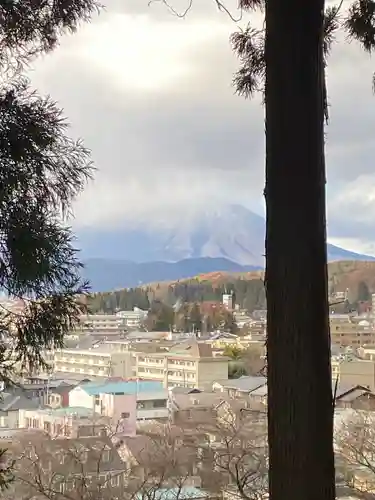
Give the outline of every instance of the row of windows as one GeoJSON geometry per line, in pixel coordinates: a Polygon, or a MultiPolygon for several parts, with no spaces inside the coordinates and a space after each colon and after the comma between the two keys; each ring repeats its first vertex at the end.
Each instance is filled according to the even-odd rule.
{"type": "MultiPolygon", "coordinates": [[[[164,365],[165,363],[165,359],[163,358],[156,358],[140,356],[139,358],[138,356],[138,362],[143,363],[147,363],[159,365],[164,365]]],[[[180,366],[185,367],[195,367],[195,362],[182,360],[173,359],[169,359],[167,364],[180,366]]]]}
{"type": "Polygon", "coordinates": [[[101,365],[108,364],[109,359],[105,357],[106,358],[100,358],[96,357],[94,358],[90,357],[86,357],[76,358],[64,356],[56,356],[56,361],[59,361],[66,362],[74,364],[93,365],[97,365],[97,364],[101,365]]]}
{"type": "Polygon", "coordinates": [[[73,373],[87,374],[94,375],[104,376],[107,375],[107,370],[103,368],[104,369],[100,369],[94,368],[90,369],[80,368],[72,366],[68,366],[56,364],[55,368],[57,372],[58,371],[73,373]]]}

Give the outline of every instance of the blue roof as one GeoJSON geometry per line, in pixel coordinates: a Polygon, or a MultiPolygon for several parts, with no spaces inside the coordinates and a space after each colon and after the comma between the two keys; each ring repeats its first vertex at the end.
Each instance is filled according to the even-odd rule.
{"type": "MultiPolygon", "coordinates": [[[[193,487],[183,487],[179,488],[161,488],[152,493],[155,500],[184,500],[197,499],[204,498],[208,496],[206,492],[197,488],[193,487]]],[[[141,492],[136,495],[136,500],[142,500],[143,496],[141,492]]]]}
{"type": "Polygon", "coordinates": [[[159,392],[163,390],[163,386],[162,382],[154,381],[113,381],[109,382],[90,382],[79,385],[88,395],[96,395],[105,393],[110,394],[115,393],[132,394],[156,392],[159,392]]]}

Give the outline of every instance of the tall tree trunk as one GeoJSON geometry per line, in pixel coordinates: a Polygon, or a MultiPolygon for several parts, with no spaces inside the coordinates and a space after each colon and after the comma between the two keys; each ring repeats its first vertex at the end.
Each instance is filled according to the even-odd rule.
{"type": "Polygon", "coordinates": [[[268,409],[270,464],[270,500],[331,500],[335,499],[333,439],[333,410],[331,384],[328,311],[325,190],[322,34],[324,0],[266,0],[266,186],[265,193],[267,209],[266,254],[266,279],[268,335],[268,409]]]}

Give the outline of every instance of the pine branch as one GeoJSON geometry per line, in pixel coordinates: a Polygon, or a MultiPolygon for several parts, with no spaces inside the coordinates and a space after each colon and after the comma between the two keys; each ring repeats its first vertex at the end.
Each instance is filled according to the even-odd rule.
{"type": "Polygon", "coordinates": [[[95,0],[4,0],[0,2],[0,65],[4,71],[11,69],[18,71],[39,54],[53,50],[58,44],[60,36],[65,33],[75,33],[80,23],[90,21],[93,15],[100,10],[101,5],[95,0]]]}
{"type": "Polygon", "coordinates": [[[348,10],[347,18],[345,19],[344,26],[349,36],[349,38],[358,41],[366,52],[371,53],[375,47],[375,0],[355,0],[348,10]]]}
{"type": "Polygon", "coordinates": [[[232,35],[230,40],[234,51],[240,61],[240,68],[234,76],[233,83],[237,94],[249,99],[258,91],[264,92],[265,70],[264,43],[264,31],[256,30],[252,28],[249,24],[244,31],[237,32],[232,35]]]}

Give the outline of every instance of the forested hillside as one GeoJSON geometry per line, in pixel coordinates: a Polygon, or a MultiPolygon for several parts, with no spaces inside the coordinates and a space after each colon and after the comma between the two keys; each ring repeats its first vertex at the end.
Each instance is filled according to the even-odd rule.
{"type": "MultiPolygon", "coordinates": [[[[233,292],[236,304],[250,312],[256,309],[262,309],[266,307],[263,280],[263,272],[259,271],[242,273],[229,273],[221,272],[209,273],[192,278],[173,282],[162,282],[140,287],[120,290],[113,292],[92,294],[88,302],[90,309],[93,313],[100,312],[111,313],[117,310],[127,310],[138,307],[147,311],[154,301],[161,301],[167,305],[172,306],[177,302],[184,303],[200,303],[208,301],[221,301],[223,293],[233,292]]],[[[344,308],[355,309],[358,302],[369,301],[371,293],[375,292],[375,262],[348,261],[333,262],[328,265],[330,295],[334,296],[338,292],[347,292],[347,302],[344,308]]]]}
{"type": "Polygon", "coordinates": [[[182,303],[200,303],[208,301],[220,301],[224,293],[233,293],[235,302],[242,308],[251,312],[255,309],[261,309],[265,307],[265,297],[263,281],[260,279],[253,279],[248,281],[243,279],[234,279],[225,283],[214,283],[207,281],[201,281],[198,277],[187,281],[168,284],[157,284],[153,286],[120,290],[108,293],[99,293],[92,295],[89,301],[90,312],[100,312],[110,313],[119,310],[128,310],[134,307],[138,307],[145,310],[149,309],[152,302],[156,300],[164,302],[167,305],[172,306],[179,301],[182,303]]]}

